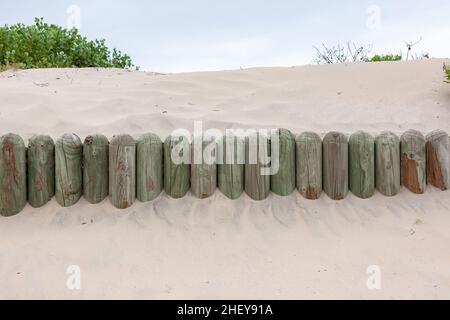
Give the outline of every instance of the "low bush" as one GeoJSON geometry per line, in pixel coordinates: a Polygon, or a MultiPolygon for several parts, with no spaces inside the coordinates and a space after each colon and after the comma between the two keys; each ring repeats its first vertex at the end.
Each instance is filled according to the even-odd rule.
{"type": "Polygon", "coordinates": [[[384,54],[380,55],[376,54],[378,55],[375,55],[371,58],[365,61],[368,62],[374,62],[391,61],[398,61],[402,60],[402,56],[400,55],[384,54]]]}
{"type": "Polygon", "coordinates": [[[44,22],[42,18],[35,18],[35,24],[28,26],[23,24],[7,25],[0,27],[0,69],[11,68],[50,68],[81,67],[130,68],[134,66],[130,57],[116,49],[110,50],[106,45],[104,39],[98,39],[91,41],[79,34],[78,30],[74,28],[69,30],[53,24],[48,24],[44,22]]]}

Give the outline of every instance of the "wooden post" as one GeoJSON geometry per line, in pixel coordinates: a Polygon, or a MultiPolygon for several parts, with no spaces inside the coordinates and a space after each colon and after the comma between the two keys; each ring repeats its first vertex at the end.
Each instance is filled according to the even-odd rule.
{"type": "Polygon", "coordinates": [[[423,194],[426,186],[426,149],[424,136],[419,132],[415,130],[408,130],[402,135],[400,140],[401,146],[401,181],[404,186],[412,192],[418,194],[423,194]]]}
{"type": "Polygon", "coordinates": [[[0,139],[1,148],[2,148],[0,156],[0,214],[3,216],[12,216],[20,212],[25,207],[27,199],[26,180],[26,156],[25,145],[21,137],[15,134],[10,133],[2,136],[0,139]]]}
{"type": "Polygon", "coordinates": [[[439,130],[435,130],[427,135],[426,140],[426,147],[427,157],[426,161],[427,173],[427,182],[432,185],[442,190],[447,190],[449,186],[450,160],[449,136],[445,131],[439,130]]]}
{"type": "Polygon", "coordinates": [[[55,193],[55,147],[53,139],[49,136],[45,135],[35,135],[30,138],[27,151],[28,157],[28,200],[31,206],[35,208],[41,207],[51,200],[55,193]]]}
{"type": "Polygon", "coordinates": [[[82,194],[82,143],[79,137],[74,134],[65,134],[57,140],[55,146],[55,197],[60,206],[67,207],[74,205],[80,198],[82,194]]]}
{"type": "Polygon", "coordinates": [[[191,173],[191,188],[194,195],[201,199],[208,198],[215,193],[217,182],[217,167],[215,157],[217,153],[217,143],[212,139],[202,138],[199,137],[194,139],[194,141],[191,147],[192,152],[191,173]]]}
{"type": "Polygon", "coordinates": [[[365,199],[372,197],[375,189],[375,171],[374,138],[369,134],[363,131],[359,131],[350,136],[349,142],[349,183],[350,189],[354,195],[360,198],[365,199]]]}
{"type": "Polygon", "coordinates": [[[313,200],[318,199],[322,190],[322,141],[319,135],[313,132],[305,132],[296,137],[296,182],[297,188],[301,195],[307,199],[313,200]]]}
{"type": "Polygon", "coordinates": [[[268,197],[270,190],[270,170],[268,161],[270,156],[270,142],[267,136],[255,132],[246,137],[245,154],[245,158],[246,162],[245,167],[245,191],[250,198],[254,200],[262,200],[268,197]]]}
{"type": "Polygon", "coordinates": [[[271,140],[271,156],[272,166],[274,166],[274,162],[278,162],[278,169],[276,173],[271,176],[270,186],[272,192],[280,196],[287,196],[292,193],[295,188],[296,170],[295,172],[296,160],[296,152],[295,137],[289,130],[283,129],[278,129],[278,144],[271,140]]]}
{"type": "Polygon", "coordinates": [[[189,190],[190,186],[190,145],[188,137],[182,136],[169,136],[164,143],[164,190],[169,196],[176,199],[184,197],[189,190]]]}
{"type": "Polygon", "coordinates": [[[109,144],[108,139],[103,135],[97,134],[86,137],[83,148],[83,191],[85,199],[90,203],[94,204],[99,203],[107,197],[109,192],[109,185],[108,187],[109,180],[108,161],[109,144]]]}
{"type": "Polygon", "coordinates": [[[114,206],[119,209],[125,209],[129,207],[134,203],[136,195],[136,142],[129,134],[122,134],[113,137],[109,146],[109,192],[111,197],[111,201],[114,206]]]}
{"type": "Polygon", "coordinates": [[[235,135],[230,134],[223,137],[218,147],[218,159],[220,159],[218,166],[218,185],[221,192],[227,197],[231,199],[236,199],[240,197],[244,189],[244,174],[245,152],[245,140],[235,135]]]}
{"type": "Polygon", "coordinates": [[[344,134],[337,132],[330,132],[323,138],[323,185],[325,193],[333,200],[340,200],[345,198],[348,193],[348,142],[346,137],[344,134]]]}
{"type": "Polygon", "coordinates": [[[376,170],[376,187],[379,192],[386,196],[395,196],[400,190],[400,142],[398,137],[394,133],[387,131],[381,133],[375,138],[376,170]]]}
{"type": "Polygon", "coordinates": [[[142,202],[147,202],[156,199],[162,191],[163,187],[163,144],[160,138],[155,134],[149,133],[141,136],[137,141],[137,199],[142,202]]]}

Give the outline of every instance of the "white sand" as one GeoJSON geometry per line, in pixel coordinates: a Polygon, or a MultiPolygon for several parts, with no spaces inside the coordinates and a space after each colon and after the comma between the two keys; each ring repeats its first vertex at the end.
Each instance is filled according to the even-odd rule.
{"type": "MultiPolygon", "coordinates": [[[[403,189],[399,195],[390,199],[377,193],[372,199],[362,200],[350,195],[343,201],[332,201],[324,195],[317,201],[304,200],[297,192],[286,198],[271,196],[266,201],[254,202],[244,195],[236,201],[227,200],[218,190],[213,197],[202,201],[189,196],[179,200],[168,199],[165,195],[150,203],[136,203],[128,210],[118,211],[106,199],[101,205],[90,205],[83,199],[72,208],[60,208],[54,200],[43,208],[35,209],[28,206],[17,216],[0,219],[0,298],[159,298],[243,298],[288,299],[311,298],[405,298],[450,299],[450,193],[429,187],[424,195],[415,195],[403,189]],[[370,264],[381,267],[381,290],[368,290],[366,269],[370,264]],[[68,290],[66,268],[77,264],[81,269],[81,290],[68,290]]],[[[155,132],[163,138],[176,128],[193,129],[193,120],[202,119],[205,127],[224,128],[286,127],[296,133],[311,129],[323,135],[329,130],[340,130],[348,134],[360,129],[376,134],[385,129],[400,134],[411,127],[425,133],[438,128],[450,131],[450,84],[443,83],[442,60],[434,59],[429,61],[280,68],[262,68],[246,70],[165,75],[115,70],[35,70],[0,73],[0,133],[15,132],[27,139],[34,133],[49,133],[55,138],[65,132],[76,132],[83,140],[86,135],[97,132],[106,134],[155,132]]]]}

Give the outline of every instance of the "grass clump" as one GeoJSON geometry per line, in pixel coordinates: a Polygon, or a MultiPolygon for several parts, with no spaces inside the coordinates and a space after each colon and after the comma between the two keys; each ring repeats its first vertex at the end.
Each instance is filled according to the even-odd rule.
{"type": "Polygon", "coordinates": [[[449,80],[450,82],[450,66],[448,66],[444,64],[444,70],[446,74],[447,80],[449,80]]]}
{"type": "Polygon", "coordinates": [[[365,61],[368,62],[374,62],[391,61],[398,61],[402,60],[402,56],[400,55],[386,54],[378,55],[379,54],[375,55],[371,58],[365,61]]]}
{"type": "Polygon", "coordinates": [[[104,39],[97,39],[93,41],[89,41],[86,37],[81,36],[76,28],[69,30],[53,24],[44,23],[43,18],[35,18],[35,24],[28,26],[20,23],[11,26],[7,25],[0,27],[0,70],[15,68],[56,68],[79,67],[129,68],[134,66],[130,57],[116,49],[110,50],[106,45],[104,39]]]}

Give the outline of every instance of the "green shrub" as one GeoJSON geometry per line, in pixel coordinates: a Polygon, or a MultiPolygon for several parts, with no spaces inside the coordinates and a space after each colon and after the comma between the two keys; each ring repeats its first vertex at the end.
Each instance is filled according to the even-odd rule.
{"type": "Polygon", "coordinates": [[[450,80],[450,66],[446,66],[444,65],[445,70],[447,77],[448,80],[450,80]]]}
{"type": "Polygon", "coordinates": [[[130,68],[134,66],[129,56],[115,49],[111,51],[106,47],[104,39],[89,41],[86,37],[82,37],[75,28],[70,30],[51,24],[44,23],[43,18],[35,18],[35,25],[27,26],[21,23],[9,26],[7,25],[0,27],[0,69],[9,67],[24,68],[50,68],[81,67],[130,68]]]}
{"type": "Polygon", "coordinates": [[[385,55],[375,55],[370,59],[366,60],[366,62],[373,62],[390,61],[399,61],[403,58],[402,57],[401,55],[383,54],[385,55]]]}

